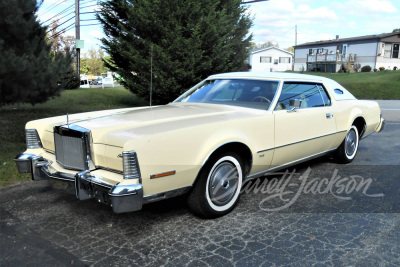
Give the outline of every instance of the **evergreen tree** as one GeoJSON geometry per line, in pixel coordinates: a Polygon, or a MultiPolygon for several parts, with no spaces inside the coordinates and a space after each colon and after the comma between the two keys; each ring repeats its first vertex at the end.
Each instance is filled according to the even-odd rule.
{"type": "Polygon", "coordinates": [[[62,87],[58,85],[65,73],[70,72],[72,67],[70,53],[50,53],[51,49],[51,44],[46,41],[46,27],[42,27],[37,19],[36,13],[38,5],[36,0],[9,0],[0,2],[0,106],[15,103],[30,103],[32,104],[44,102],[51,97],[58,95],[62,87]]]}
{"type": "Polygon", "coordinates": [[[252,36],[248,33],[253,21],[246,12],[246,7],[241,5],[241,0],[110,0],[102,3],[102,9],[98,17],[102,25],[107,37],[102,39],[103,47],[111,57],[111,62],[105,62],[107,67],[123,76],[122,82],[129,90],[145,99],[149,99],[151,59],[151,50],[153,61],[153,104],[168,103],[189,88],[211,74],[239,70],[249,53],[249,47],[252,36]]]}

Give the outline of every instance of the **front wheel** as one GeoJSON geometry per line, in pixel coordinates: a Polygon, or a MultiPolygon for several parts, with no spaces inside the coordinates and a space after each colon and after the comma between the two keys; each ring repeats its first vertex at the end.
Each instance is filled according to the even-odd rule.
{"type": "Polygon", "coordinates": [[[233,209],[239,200],[241,188],[243,182],[244,170],[241,158],[236,153],[225,153],[209,160],[201,171],[194,187],[188,198],[188,204],[190,209],[196,214],[206,218],[213,218],[225,215],[233,209]]]}
{"type": "Polygon", "coordinates": [[[339,147],[336,152],[336,156],[337,160],[341,163],[348,163],[352,162],[355,157],[358,150],[359,140],[359,136],[358,132],[357,127],[353,125],[351,127],[342,143],[339,147]]]}

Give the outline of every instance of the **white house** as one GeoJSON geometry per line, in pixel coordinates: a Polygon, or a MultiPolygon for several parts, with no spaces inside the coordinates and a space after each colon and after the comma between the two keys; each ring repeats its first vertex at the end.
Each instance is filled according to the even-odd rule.
{"type": "Polygon", "coordinates": [[[295,46],[294,69],[296,71],[306,70],[309,71],[336,72],[341,69],[342,64],[348,67],[354,67],[356,63],[362,66],[368,65],[373,69],[378,69],[383,66],[386,69],[400,69],[399,47],[400,41],[400,33],[387,33],[385,34],[372,35],[348,38],[341,38],[337,35],[335,40],[328,40],[305,43],[295,46]]]}
{"type": "Polygon", "coordinates": [[[262,72],[272,72],[292,70],[292,61],[293,53],[272,46],[270,47],[262,48],[251,52],[250,57],[249,63],[251,67],[251,71],[262,72]]]}

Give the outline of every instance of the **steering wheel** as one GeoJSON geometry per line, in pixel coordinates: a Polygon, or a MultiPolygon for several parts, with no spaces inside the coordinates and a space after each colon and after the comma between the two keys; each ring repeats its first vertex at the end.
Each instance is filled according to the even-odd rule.
{"type": "Polygon", "coordinates": [[[255,101],[257,99],[261,99],[265,100],[269,102],[270,105],[271,103],[271,101],[267,98],[263,96],[257,96],[253,98],[252,101],[255,101]]]}

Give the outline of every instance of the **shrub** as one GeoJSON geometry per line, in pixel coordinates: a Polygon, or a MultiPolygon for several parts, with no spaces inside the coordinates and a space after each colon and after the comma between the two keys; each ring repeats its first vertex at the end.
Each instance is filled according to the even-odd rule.
{"type": "Polygon", "coordinates": [[[385,69],[386,68],[382,66],[380,67],[379,68],[380,71],[384,71],[385,69]]]}
{"type": "Polygon", "coordinates": [[[368,65],[366,65],[361,68],[361,72],[370,72],[371,71],[371,67],[368,65]]]}
{"type": "Polygon", "coordinates": [[[64,89],[70,90],[77,89],[80,87],[80,78],[77,72],[70,70],[72,71],[67,72],[60,82],[61,87],[64,89]]]}

